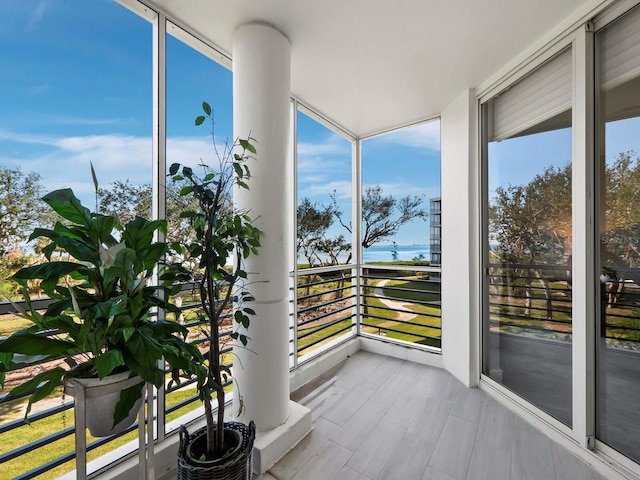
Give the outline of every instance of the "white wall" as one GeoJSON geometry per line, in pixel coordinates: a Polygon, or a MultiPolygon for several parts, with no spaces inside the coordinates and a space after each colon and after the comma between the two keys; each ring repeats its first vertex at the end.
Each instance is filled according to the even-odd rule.
{"type": "Polygon", "coordinates": [[[478,333],[479,329],[479,276],[478,257],[479,253],[478,204],[478,157],[477,140],[478,120],[475,90],[467,90],[443,110],[441,117],[441,135],[442,247],[442,344],[443,366],[465,384],[471,386],[478,385],[479,373],[478,333]]]}

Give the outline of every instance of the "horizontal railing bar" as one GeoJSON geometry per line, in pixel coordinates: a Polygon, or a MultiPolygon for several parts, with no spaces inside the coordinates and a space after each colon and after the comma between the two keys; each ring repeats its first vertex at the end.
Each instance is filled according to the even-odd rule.
{"type": "MultiPolygon", "coordinates": [[[[349,305],[333,311],[324,313],[303,321],[297,324],[298,328],[306,326],[306,325],[331,316],[342,312],[351,309],[353,306],[349,305]]],[[[353,313],[349,316],[353,317],[353,313]]]]}
{"type": "Polygon", "coordinates": [[[316,267],[297,269],[296,272],[296,276],[306,275],[327,273],[340,271],[345,270],[351,270],[357,267],[352,264],[347,265],[333,265],[316,267]]]}
{"type": "MultiPolygon", "coordinates": [[[[299,302],[307,300],[311,298],[320,297],[329,294],[353,289],[354,287],[350,286],[340,287],[340,288],[324,290],[311,294],[297,297],[299,302]]],[[[339,297],[342,298],[347,298],[345,297],[339,297]]]]}
{"type": "MultiPolygon", "coordinates": [[[[369,308],[374,309],[389,311],[396,313],[408,313],[420,317],[436,318],[440,319],[442,315],[426,313],[421,313],[405,310],[401,310],[386,306],[375,306],[369,305],[369,308]]],[[[395,319],[389,319],[395,321],[395,319]]]]}
{"type": "Polygon", "coordinates": [[[312,310],[332,305],[347,300],[353,299],[357,296],[353,295],[349,295],[349,296],[332,299],[325,302],[314,304],[306,307],[298,308],[298,313],[303,313],[312,310]]]}
{"type": "Polygon", "coordinates": [[[55,432],[55,433],[32,442],[0,455],[0,464],[4,463],[27,453],[35,449],[45,446],[75,433],[75,427],[68,427],[68,428],[55,432]]]}
{"type": "MultiPolygon", "coordinates": [[[[30,424],[37,421],[73,408],[75,402],[67,402],[57,406],[29,415],[27,419],[30,424]]],[[[29,424],[22,418],[0,425],[0,434],[4,433],[29,424]]]]}
{"type": "Polygon", "coordinates": [[[440,337],[434,337],[416,333],[414,332],[408,332],[380,325],[376,325],[372,324],[362,323],[361,325],[366,327],[375,328],[382,330],[418,337],[418,338],[434,340],[439,342],[441,341],[440,337]]]}
{"type": "MultiPolygon", "coordinates": [[[[417,323],[406,320],[401,320],[368,314],[362,316],[368,318],[378,319],[384,321],[392,322],[401,324],[406,325],[410,325],[417,326],[423,328],[430,328],[438,330],[442,330],[441,326],[437,326],[427,325],[417,323]]],[[[400,333],[413,334],[413,332],[399,331],[400,333]]],[[[374,325],[377,327],[379,325],[374,325]]]]}
{"type": "Polygon", "coordinates": [[[306,345],[298,347],[298,353],[311,347],[321,343],[330,338],[334,337],[347,330],[353,329],[353,325],[349,325],[344,327],[329,335],[316,340],[306,345]]]}
{"type": "MultiPolygon", "coordinates": [[[[299,340],[315,334],[331,327],[338,324],[350,319],[353,318],[353,315],[350,315],[343,317],[322,325],[317,328],[306,331],[297,335],[299,340]]],[[[334,336],[332,334],[327,337],[334,336]]]]}
{"type": "Polygon", "coordinates": [[[441,273],[442,269],[441,267],[424,266],[414,265],[383,265],[366,263],[361,265],[360,264],[361,269],[376,270],[404,271],[418,272],[437,273],[441,273]]]}

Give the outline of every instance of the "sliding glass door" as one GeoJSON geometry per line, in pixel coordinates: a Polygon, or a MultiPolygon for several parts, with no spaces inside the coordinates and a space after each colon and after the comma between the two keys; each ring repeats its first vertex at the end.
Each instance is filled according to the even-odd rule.
{"type": "Polygon", "coordinates": [[[571,201],[572,121],[572,52],[567,49],[551,59],[507,90],[484,104],[486,189],[485,202],[485,303],[483,363],[483,373],[567,425],[572,424],[572,300],[571,277],[572,233],[571,201]]]}
{"type": "Polygon", "coordinates": [[[640,179],[640,9],[636,9],[596,33],[597,149],[597,186],[597,214],[599,234],[599,252],[598,259],[600,291],[599,305],[597,366],[596,435],[598,439],[639,463],[640,460],[640,179]]]}

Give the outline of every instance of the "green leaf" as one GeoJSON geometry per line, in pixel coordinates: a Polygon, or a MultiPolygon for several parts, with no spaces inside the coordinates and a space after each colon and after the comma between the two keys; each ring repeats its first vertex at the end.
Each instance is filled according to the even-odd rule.
{"type": "Polygon", "coordinates": [[[73,350],[74,344],[66,341],[26,332],[23,330],[17,332],[0,342],[0,352],[7,352],[18,353],[28,355],[60,355],[65,354],[73,350]]]}
{"type": "Polygon", "coordinates": [[[174,175],[179,171],[180,165],[179,163],[172,163],[169,169],[169,175],[173,176],[174,175]]]}
{"type": "Polygon", "coordinates": [[[188,186],[184,186],[180,191],[180,196],[184,196],[192,192],[193,191],[193,187],[189,185],[188,186]]]}
{"type": "Polygon", "coordinates": [[[122,391],[118,402],[116,405],[114,413],[113,426],[115,426],[127,417],[137,401],[142,395],[144,384],[142,383],[128,388],[122,391]]]}
{"type": "Polygon", "coordinates": [[[25,422],[28,423],[28,415],[31,410],[32,404],[44,398],[51,393],[54,389],[62,384],[62,380],[67,371],[61,367],[57,367],[50,370],[45,371],[38,374],[24,383],[16,387],[6,396],[1,400],[4,402],[32,393],[25,412],[25,422]]]}
{"type": "Polygon", "coordinates": [[[97,372],[100,379],[102,379],[113,372],[117,367],[124,365],[124,360],[121,351],[117,350],[109,350],[103,354],[96,357],[95,360],[95,367],[97,372]]]}
{"type": "Polygon", "coordinates": [[[242,168],[241,165],[235,162],[233,163],[233,167],[235,171],[238,178],[242,179],[244,173],[242,168]]]}
{"type": "Polygon", "coordinates": [[[203,111],[208,115],[212,115],[211,114],[212,111],[210,106],[207,102],[203,102],[202,107],[203,107],[203,111]]]}
{"type": "Polygon", "coordinates": [[[81,204],[80,200],[76,198],[71,189],[62,189],[51,192],[42,198],[51,208],[63,218],[80,225],[87,226],[91,223],[91,214],[89,210],[81,204]]]}
{"type": "Polygon", "coordinates": [[[48,262],[36,265],[25,267],[21,269],[12,276],[14,280],[24,279],[25,280],[40,279],[47,280],[52,279],[57,281],[60,278],[78,269],[81,265],[77,263],[59,261],[61,262],[48,262]]]}
{"type": "Polygon", "coordinates": [[[197,126],[201,125],[204,121],[206,117],[204,116],[197,116],[195,120],[195,125],[197,126]]]}
{"type": "Polygon", "coordinates": [[[242,148],[254,154],[256,154],[256,148],[247,140],[243,139],[239,139],[239,142],[242,148]]]}

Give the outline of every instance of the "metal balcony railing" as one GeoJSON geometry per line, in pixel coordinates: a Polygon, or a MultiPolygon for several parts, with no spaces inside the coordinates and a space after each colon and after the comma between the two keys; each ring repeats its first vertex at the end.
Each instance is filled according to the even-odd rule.
{"type": "Polygon", "coordinates": [[[441,269],[437,267],[381,266],[363,266],[361,278],[361,319],[360,326],[362,333],[366,333],[434,348],[440,350],[441,343],[441,269]]]}
{"type": "MultiPolygon", "coordinates": [[[[0,405],[0,478],[12,478],[24,480],[34,478],[53,479],[75,468],[75,455],[73,400],[65,396],[61,389],[52,399],[35,404],[26,422],[24,416],[27,395],[0,405]]],[[[156,419],[159,432],[166,433],[166,423],[200,407],[194,381],[186,380],[179,385],[164,389],[160,397],[156,394],[154,399],[157,403],[156,411],[164,412],[156,419]]],[[[181,298],[183,315],[180,319],[190,330],[189,338],[205,352],[208,348],[208,340],[202,330],[203,323],[196,315],[197,305],[190,285],[184,285],[181,298]]],[[[89,437],[87,447],[89,461],[130,442],[137,446],[137,423],[118,435],[96,439],[89,437]]],[[[13,305],[8,303],[0,303],[0,327],[5,335],[22,327],[13,305]]],[[[230,339],[232,316],[228,315],[227,321],[223,321],[221,339],[225,344],[223,351],[227,356],[231,367],[231,350],[230,339]]],[[[17,369],[7,374],[7,389],[14,378],[31,374],[43,365],[35,363],[17,369]]],[[[33,307],[45,309],[50,302],[49,298],[32,301],[33,307]]],[[[230,380],[226,388],[232,389],[230,380]]],[[[133,446],[131,452],[136,452],[133,446]]]]}
{"type": "MultiPolygon", "coordinates": [[[[291,287],[292,306],[291,337],[291,364],[294,369],[299,361],[322,354],[326,349],[358,334],[383,338],[387,341],[409,342],[436,350],[440,348],[440,269],[427,267],[387,266],[357,266],[350,265],[299,270],[291,287]]],[[[23,415],[26,399],[17,399],[0,406],[0,477],[21,479],[42,478],[56,478],[75,468],[75,457],[73,401],[60,391],[52,402],[36,404],[28,419],[30,426],[24,422],[23,415]]],[[[168,433],[168,423],[201,407],[193,381],[187,381],[179,385],[164,389],[161,395],[155,397],[159,437],[168,433]]],[[[201,330],[202,322],[197,316],[196,298],[189,286],[185,286],[179,300],[183,314],[179,321],[190,329],[190,339],[206,351],[208,339],[201,330]]],[[[89,461],[129,443],[131,454],[135,454],[137,443],[137,424],[121,434],[98,439],[88,438],[87,452],[89,461]]],[[[22,327],[11,304],[3,302],[0,306],[0,337],[22,327]]],[[[229,335],[233,326],[230,315],[222,327],[224,347],[231,367],[231,344],[229,335]]],[[[9,373],[8,384],[15,375],[28,375],[40,366],[33,364],[9,373]]],[[[46,308],[48,299],[34,301],[38,308],[46,308]]]]}
{"type": "MultiPolygon", "coordinates": [[[[490,326],[494,331],[506,332],[564,341],[570,341],[572,333],[572,288],[571,269],[565,265],[491,264],[488,269],[488,279],[490,326]]],[[[601,336],[606,339],[607,345],[640,350],[640,287],[636,281],[640,278],[639,269],[633,268],[609,268],[610,277],[604,278],[600,285],[601,336]]]]}

